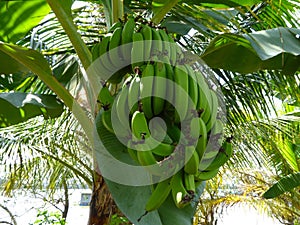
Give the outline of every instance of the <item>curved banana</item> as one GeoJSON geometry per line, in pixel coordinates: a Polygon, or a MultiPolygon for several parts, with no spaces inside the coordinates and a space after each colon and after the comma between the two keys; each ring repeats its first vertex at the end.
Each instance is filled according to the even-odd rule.
{"type": "Polygon", "coordinates": [[[155,74],[154,78],[153,95],[152,102],[153,114],[155,115],[159,115],[164,109],[164,105],[166,93],[166,83],[167,85],[166,78],[166,71],[165,64],[161,62],[155,62],[154,65],[154,74],[155,74]]]}
{"type": "Polygon", "coordinates": [[[175,124],[171,123],[172,122],[167,121],[167,132],[168,136],[172,139],[174,143],[179,143],[179,141],[181,137],[182,133],[180,128],[175,124]]]}
{"type": "Polygon", "coordinates": [[[174,69],[174,79],[175,83],[174,92],[174,106],[176,111],[175,114],[175,123],[179,123],[186,118],[187,113],[189,106],[189,101],[188,103],[189,95],[189,87],[188,76],[187,71],[185,66],[180,65],[176,65],[174,69]]]}
{"type": "Polygon", "coordinates": [[[135,68],[143,65],[144,63],[144,39],[142,33],[133,33],[132,37],[133,43],[132,41],[131,57],[131,61],[132,69],[135,70],[135,68]]]}
{"type": "Polygon", "coordinates": [[[101,42],[95,45],[92,51],[93,59],[93,61],[96,60],[97,65],[92,67],[95,67],[96,71],[95,72],[104,80],[106,80],[110,78],[113,73],[113,71],[111,68],[113,67],[111,63],[107,53],[109,44],[110,38],[111,37],[107,36],[103,38],[101,42]]]}
{"type": "Polygon", "coordinates": [[[211,131],[209,136],[209,140],[207,145],[206,150],[201,160],[200,170],[201,168],[201,170],[206,169],[206,168],[214,159],[217,155],[221,146],[222,146],[223,140],[223,123],[221,120],[217,119],[214,126],[211,131]]]}
{"type": "Polygon", "coordinates": [[[218,102],[218,98],[215,92],[216,91],[210,90],[211,96],[212,107],[211,110],[211,115],[209,120],[206,125],[207,127],[207,131],[210,131],[211,129],[214,125],[217,118],[218,106],[219,106],[218,102]]]}
{"type": "Polygon", "coordinates": [[[140,143],[144,143],[146,139],[150,137],[151,136],[147,121],[144,112],[136,111],[134,112],[131,121],[131,126],[133,137],[132,137],[134,141],[138,142],[143,141],[140,143]]]}
{"type": "Polygon", "coordinates": [[[217,175],[219,171],[219,168],[214,169],[216,170],[204,171],[202,171],[198,173],[195,175],[195,179],[198,181],[203,181],[211,179],[217,175]]]}
{"type": "Polygon", "coordinates": [[[185,151],[188,157],[190,156],[190,157],[184,166],[184,171],[189,174],[196,174],[198,172],[199,168],[200,161],[199,158],[198,154],[195,149],[194,146],[186,146],[185,149],[185,151]]]}
{"type": "Polygon", "coordinates": [[[134,144],[133,144],[131,139],[130,139],[127,144],[127,150],[129,155],[135,162],[139,163],[138,157],[137,156],[137,152],[134,148],[134,144]]]}
{"type": "Polygon", "coordinates": [[[217,155],[214,159],[205,170],[213,170],[219,168],[225,164],[229,159],[231,156],[233,152],[232,143],[226,140],[223,144],[221,148],[219,150],[217,155]]]}
{"type": "Polygon", "coordinates": [[[201,72],[197,72],[196,75],[199,86],[199,97],[200,95],[199,104],[199,109],[203,110],[203,113],[202,111],[201,116],[204,122],[207,123],[209,120],[211,115],[212,103],[210,90],[204,77],[201,72]]]}
{"type": "MultiPolygon", "coordinates": [[[[150,148],[145,143],[143,144],[136,144],[135,148],[137,149],[137,157],[140,164],[140,165],[144,166],[155,165],[157,164],[157,161],[151,150],[147,151],[145,150],[150,148]]],[[[155,171],[150,170],[149,172],[155,174],[155,171]]],[[[159,173],[158,174],[159,176],[159,173]]]]}
{"type": "Polygon", "coordinates": [[[192,201],[193,197],[193,196],[189,194],[185,187],[183,183],[183,172],[184,171],[180,170],[172,177],[171,181],[171,185],[172,191],[171,189],[173,199],[175,204],[178,208],[182,208],[188,205],[192,201]]]}
{"type": "Polygon", "coordinates": [[[154,189],[154,190],[148,200],[145,207],[145,210],[148,212],[158,209],[165,201],[169,195],[171,191],[171,183],[170,185],[171,178],[167,179],[158,183],[154,189]]]}
{"type": "Polygon", "coordinates": [[[196,190],[195,179],[194,174],[192,174],[184,173],[184,184],[186,189],[189,194],[194,195],[196,190]]]}
{"type": "Polygon", "coordinates": [[[176,65],[177,63],[177,54],[178,50],[177,50],[179,47],[170,35],[169,37],[169,41],[170,45],[169,43],[170,51],[170,61],[172,65],[176,65]]]}
{"type": "MultiPolygon", "coordinates": [[[[122,37],[121,44],[124,45],[129,43],[132,42],[132,36],[134,32],[136,25],[135,21],[133,17],[131,17],[125,22],[122,32],[122,37]]],[[[128,55],[127,53],[126,55],[128,55]]]]}
{"type": "Polygon", "coordinates": [[[122,34],[120,50],[121,48],[121,55],[123,56],[124,64],[129,64],[131,61],[132,40],[132,37],[135,30],[136,24],[136,23],[133,17],[130,17],[125,23],[123,27],[122,34]]]}
{"type": "Polygon", "coordinates": [[[200,136],[200,128],[201,122],[199,121],[201,118],[197,116],[195,118],[195,116],[190,120],[189,127],[186,128],[188,135],[188,136],[193,143],[195,139],[197,142],[200,136]]]}
{"type": "Polygon", "coordinates": [[[120,61],[123,60],[124,57],[123,56],[122,51],[120,51],[121,40],[122,34],[122,27],[119,27],[115,29],[111,37],[110,36],[109,50],[109,54],[110,60],[114,66],[115,67],[119,69],[120,69],[120,61]]]}
{"type": "Polygon", "coordinates": [[[142,24],[142,27],[140,32],[142,33],[144,40],[144,61],[149,61],[151,57],[151,53],[152,39],[152,28],[146,24],[142,24]]]}
{"type": "Polygon", "coordinates": [[[207,142],[207,134],[206,125],[202,119],[201,117],[198,118],[199,126],[199,136],[198,141],[196,146],[196,150],[199,156],[199,159],[202,160],[203,155],[206,150],[207,142]]]}
{"type": "Polygon", "coordinates": [[[131,76],[129,76],[124,83],[124,84],[121,90],[116,98],[116,111],[115,109],[118,118],[120,122],[125,128],[129,128],[130,126],[129,121],[130,121],[129,117],[130,111],[128,104],[128,96],[130,83],[133,77],[131,76]]]}
{"type": "Polygon", "coordinates": [[[172,65],[171,65],[168,57],[166,56],[164,56],[163,61],[165,63],[166,73],[167,82],[166,91],[165,108],[168,110],[173,108],[173,104],[174,92],[174,86],[173,81],[174,83],[173,76],[174,78],[174,73],[172,65]]]}
{"type": "Polygon", "coordinates": [[[92,61],[97,60],[95,59],[99,58],[100,55],[99,50],[101,43],[98,43],[94,45],[93,46],[91,50],[92,56],[92,61]]]}
{"type": "Polygon", "coordinates": [[[143,70],[140,82],[140,94],[143,111],[144,112],[146,117],[149,119],[153,117],[152,104],[152,99],[153,93],[152,95],[153,90],[154,80],[154,68],[153,64],[149,63],[148,63],[143,70]]]}
{"type": "Polygon", "coordinates": [[[188,73],[189,79],[188,77],[189,87],[189,96],[191,100],[188,111],[188,115],[187,116],[188,118],[193,117],[196,111],[197,111],[198,97],[198,88],[197,79],[195,74],[194,71],[190,65],[187,64],[185,65],[188,73]]]}
{"type": "Polygon", "coordinates": [[[101,115],[102,122],[105,127],[109,132],[114,133],[114,130],[112,125],[111,116],[111,110],[104,110],[102,114],[101,115]]]}
{"type": "Polygon", "coordinates": [[[132,114],[136,111],[139,110],[140,91],[140,78],[138,74],[136,74],[133,78],[130,84],[128,92],[128,106],[130,110],[131,115],[132,114]]]}
{"type": "Polygon", "coordinates": [[[107,84],[104,84],[100,91],[97,99],[103,108],[106,109],[106,110],[111,108],[113,104],[114,100],[114,98],[111,94],[108,87],[107,88],[107,84]]]}
{"type": "Polygon", "coordinates": [[[159,33],[161,37],[163,48],[162,53],[163,55],[168,57],[169,59],[171,55],[171,49],[169,41],[169,37],[165,30],[161,29],[160,28],[159,33]]]}
{"type": "Polygon", "coordinates": [[[160,59],[161,59],[160,55],[161,57],[163,50],[163,45],[161,37],[158,30],[154,28],[152,28],[152,39],[151,56],[153,57],[155,56],[159,58],[160,59]]]}
{"type": "Polygon", "coordinates": [[[160,156],[164,156],[165,157],[170,155],[174,151],[175,147],[174,145],[162,142],[157,141],[157,140],[152,137],[145,139],[146,144],[150,147],[151,151],[156,155],[160,156]]]}
{"type": "Polygon", "coordinates": [[[112,25],[108,31],[109,33],[114,32],[114,31],[116,28],[120,28],[121,27],[122,29],[123,23],[119,21],[118,21],[113,24],[112,25]]]}

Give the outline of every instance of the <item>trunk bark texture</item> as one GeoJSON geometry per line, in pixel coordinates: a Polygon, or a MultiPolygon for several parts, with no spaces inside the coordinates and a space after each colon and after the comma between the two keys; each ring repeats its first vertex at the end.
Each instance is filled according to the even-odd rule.
{"type": "Polygon", "coordinates": [[[114,202],[106,184],[103,178],[99,173],[95,172],[94,179],[93,189],[92,194],[90,205],[90,211],[88,225],[108,225],[110,221],[111,216],[116,213],[118,212],[118,210],[115,203],[114,202]]]}

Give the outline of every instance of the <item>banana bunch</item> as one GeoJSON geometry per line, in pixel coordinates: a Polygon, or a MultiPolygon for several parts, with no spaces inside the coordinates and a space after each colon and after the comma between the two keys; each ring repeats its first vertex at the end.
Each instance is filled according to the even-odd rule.
{"type": "Polygon", "coordinates": [[[92,53],[93,61],[96,61],[95,66],[96,73],[100,75],[103,80],[107,80],[111,83],[117,83],[121,82],[125,75],[132,72],[137,67],[143,65],[145,61],[149,61],[155,56],[163,57],[163,55],[168,57],[173,64],[177,58],[176,55],[179,51],[176,45],[170,45],[167,43],[175,43],[174,41],[164,30],[154,26],[148,22],[129,17],[114,24],[106,35],[102,37],[101,42],[94,45],[92,49],[92,53]],[[172,52],[172,55],[168,54],[172,52]],[[169,49],[173,47],[174,49],[169,49]]]}
{"type": "Polygon", "coordinates": [[[201,182],[212,178],[218,173],[220,167],[225,164],[232,154],[231,138],[224,138],[223,122],[218,118],[219,102],[217,92],[210,88],[203,74],[191,65],[185,62],[183,50],[177,45],[164,29],[153,26],[149,23],[131,18],[113,25],[109,34],[105,36],[100,43],[95,45],[92,52],[101,73],[101,77],[107,84],[114,84],[117,90],[113,96],[107,86],[103,86],[98,97],[104,111],[101,116],[104,125],[108,131],[113,133],[127,146],[128,154],[137,164],[145,167],[152,176],[162,178],[157,184],[153,185],[153,191],[145,206],[146,212],[157,210],[170,194],[178,208],[182,208],[191,203],[195,197],[196,189],[201,182]],[[170,175],[165,179],[161,173],[163,167],[170,175]]]}

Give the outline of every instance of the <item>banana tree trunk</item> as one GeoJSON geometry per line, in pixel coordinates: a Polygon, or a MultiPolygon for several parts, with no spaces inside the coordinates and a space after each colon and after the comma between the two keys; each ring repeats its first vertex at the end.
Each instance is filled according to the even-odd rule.
{"type": "Polygon", "coordinates": [[[110,221],[111,216],[116,213],[117,213],[118,210],[115,203],[114,202],[106,184],[103,178],[99,173],[95,172],[94,178],[94,182],[93,187],[92,196],[90,204],[90,209],[88,225],[108,225],[110,221]]]}

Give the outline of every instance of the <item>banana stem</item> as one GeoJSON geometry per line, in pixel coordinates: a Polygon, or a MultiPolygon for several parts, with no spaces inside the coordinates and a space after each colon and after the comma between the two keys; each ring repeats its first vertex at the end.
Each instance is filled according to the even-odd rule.
{"type": "Polygon", "coordinates": [[[123,5],[124,5],[123,0],[112,0],[112,19],[113,19],[112,23],[113,23],[117,22],[121,17],[122,19],[124,14],[123,5]]]}
{"type": "Polygon", "coordinates": [[[73,20],[72,15],[70,10],[69,12],[63,1],[55,0],[47,0],[48,3],[51,8],[55,14],[62,26],[64,30],[67,34],[77,54],[80,59],[85,70],[89,67],[92,62],[92,57],[91,53],[77,31],[77,28],[74,23],[73,20]]]}

